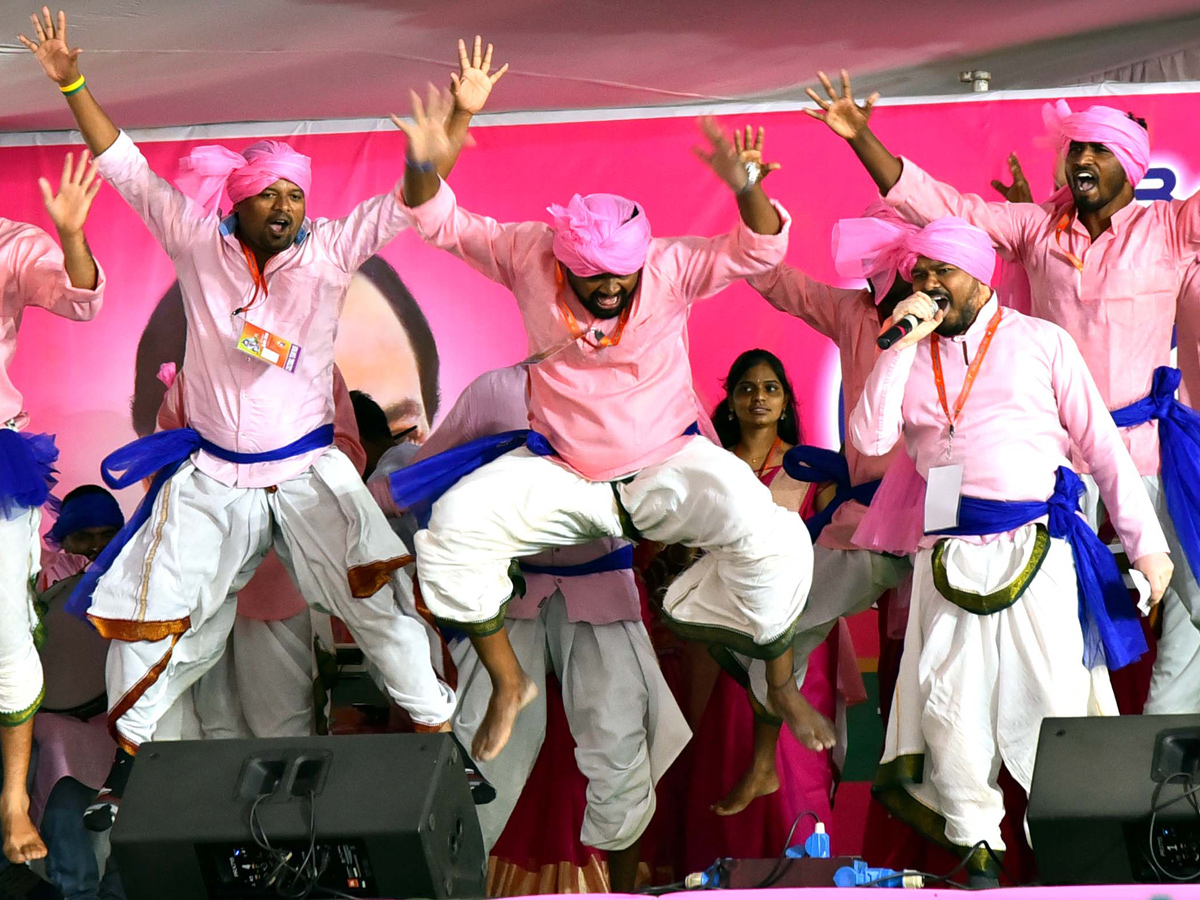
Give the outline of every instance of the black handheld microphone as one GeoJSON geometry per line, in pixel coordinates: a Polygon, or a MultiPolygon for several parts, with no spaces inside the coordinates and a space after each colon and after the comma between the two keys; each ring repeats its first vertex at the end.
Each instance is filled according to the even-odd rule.
{"type": "MultiPolygon", "coordinates": [[[[907,314],[880,335],[877,340],[877,346],[881,349],[886,349],[907,335],[924,321],[911,314],[907,314]]],[[[945,310],[950,303],[946,297],[933,297],[940,309],[945,310]]]]}

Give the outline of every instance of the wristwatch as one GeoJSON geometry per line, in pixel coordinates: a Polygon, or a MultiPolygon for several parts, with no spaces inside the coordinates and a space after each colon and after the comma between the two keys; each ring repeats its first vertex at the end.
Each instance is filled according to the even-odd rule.
{"type": "Polygon", "coordinates": [[[747,182],[742,188],[736,192],[738,196],[743,196],[751,191],[761,178],[763,169],[759,163],[750,161],[743,164],[747,175],[747,182]]]}

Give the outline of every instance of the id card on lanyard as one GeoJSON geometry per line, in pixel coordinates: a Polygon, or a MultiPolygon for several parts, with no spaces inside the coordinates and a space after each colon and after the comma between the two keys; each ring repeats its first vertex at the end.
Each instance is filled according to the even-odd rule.
{"type": "MultiPolygon", "coordinates": [[[[247,317],[244,321],[242,330],[237,340],[236,349],[245,354],[291,373],[295,370],[301,350],[300,346],[290,339],[281,336],[253,323],[247,317]]],[[[264,302],[268,297],[268,287],[265,277],[260,270],[255,256],[245,244],[241,242],[241,247],[251,273],[255,288],[250,300],[247,304],[234,310],[231,317],[245,314],[260,305],[259,294],[264,302]]]]}
{"type": "MultiPolygon", "coordinates": [[[[928,470],[925,505],[925,531],[929,532],[956,527],[958,523],[964,467],[958,463],[944,466],[932,467],[928,470]]],[[[952,455],[953,442],[957,424],[985,358],[1001,319],[1001,309],[997,308],[989,323],[974,359],[968,367],[963,384],[952,411],[949,405],[941,359],[939,336],[935,333],[930,336],[931,361],[939,402],[948,422],[949,455],[952,455]]]]}

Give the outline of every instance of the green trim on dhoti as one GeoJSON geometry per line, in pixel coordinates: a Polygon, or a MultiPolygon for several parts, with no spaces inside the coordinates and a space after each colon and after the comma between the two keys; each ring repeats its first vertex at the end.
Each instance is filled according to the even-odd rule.
{"type": "Polygon", "coordinates": [[[793,640],[796,622],[794,620],[780,635],[768,642],[760,644],[744,633],[724,626],[706,625],[684,622],[672,617],[664,606],[660,611],[663,622],[672,632],[687,640],[714,645],[755,659],[770,660],[779,657],[789,649],[793,640]]]}
{"type": "Polygon", "coordinates": [[[965,611],[978,615],[990,615],[1008,608],[1018,601],[1040,569],[1050,548],[1050,537],[1045,525],[1037,524],[1033,551],[1027,564],[1012,582],[987,594],[982,594],[953,587],[949,582],[944,559],[944,555],[947,539],[942,539],[934,546],[931,559],[932,573],[935,586],[939,594],[965,611]]]}
{"type": "Polygon", "coordinates": [[[507,599],[500,607],[498,611],[494,616],[480,622],[463,622],[436,616],[436,620],[439,625],[465,632],[470,637],[486,637],[501,631],[504,627],[507,607],[509,602],[507,599]]]}
{"type": "MultiPolygon", "coordinates": [[[[915,798],[907,789],[908,785],[923,783],[925,754],[906,754],[880,765],[871,791],[888,812],[910,826],[925,838],[967,860],[966,868],[970,873],[998,877],[999,867],[986,848],[980,847],[974,849],[954,843],[947,838],[945,830],[946,822],[943,816],[915,798]]],[[[1002,856],[1002,851],[995,851],[998,856],[1002,856]]]]}
{"type": "Polygon", "coordinates": [[[0,727],[14,727],[22,725],[26,722],[38,711],[44,698],[45,689],[44,685],[34,702],[29,706],[23,710],[11,712],[0,712],[0,727]]]}

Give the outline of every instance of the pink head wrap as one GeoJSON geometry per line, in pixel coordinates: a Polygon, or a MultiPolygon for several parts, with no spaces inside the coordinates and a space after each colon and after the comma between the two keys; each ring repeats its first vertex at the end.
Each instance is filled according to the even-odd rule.
{"type": "Polygon", "coordinates": [[[194,148],[189,155],[180,160],[180,175],[177,181],[180,189],[197,201],[209,215],[219,207],[223,192],[227,192],[232,205],[258,193],[277,180],[284,179],[296,184],[308,195],[312,179],[310,159],[281,141],[265,140],[253,144],[240,154],[218,145],[210,145],[194,148]]]}
{"type": "Polygon", "coordinates": [[[954,265],[983,283],[990,284],[996,263],[996,254],[990,237],[982,230],[957,217],[945,217],[931,222],[904,240],[908,254],[901,264],[900,271],[906,280],[911,280],[912,271],[919,256],[954,265]]]}
{"type": "Polygon", "coordinates": [[[877,200],[865,209],[861,218],[841,220],[835,224],[832,234],[832,253],[837,271],[845,277],[869,279],[874,286],[876,303],[885,297],[892,286],[902,263],[909,253],[905,246],[905,239],[918,231],[917,226],[908,223],[890,206],[881,200],[877,200]]]}
{"type": "Polygon", "coordinates": [[[631,200],[613,194],[590,194],[585,197],[575,194],[566,208],[556,205],[547,208],[553,218],[553,251],[556,258],[573,273],[582,277],[590,277],[604,273],[622,276],[635,273],[644,265],[651,238],[650,225],[643,209],[631,200]]]}
{"type": "Polygon", "coordinates": [[[1104,144],[1113,153],[1123,168],[1130,183],[1135,187],[1143,178],[1149,166],[1150,146],[1147,131],[1121,111],[1110,107],[1097,105],[1081,112],[1072,112],[1065,99],[1052,104],[1048,103],[1043,106],[1043,119],[1055,148],[1065,156],[1070,141],[1104,144]]]}

